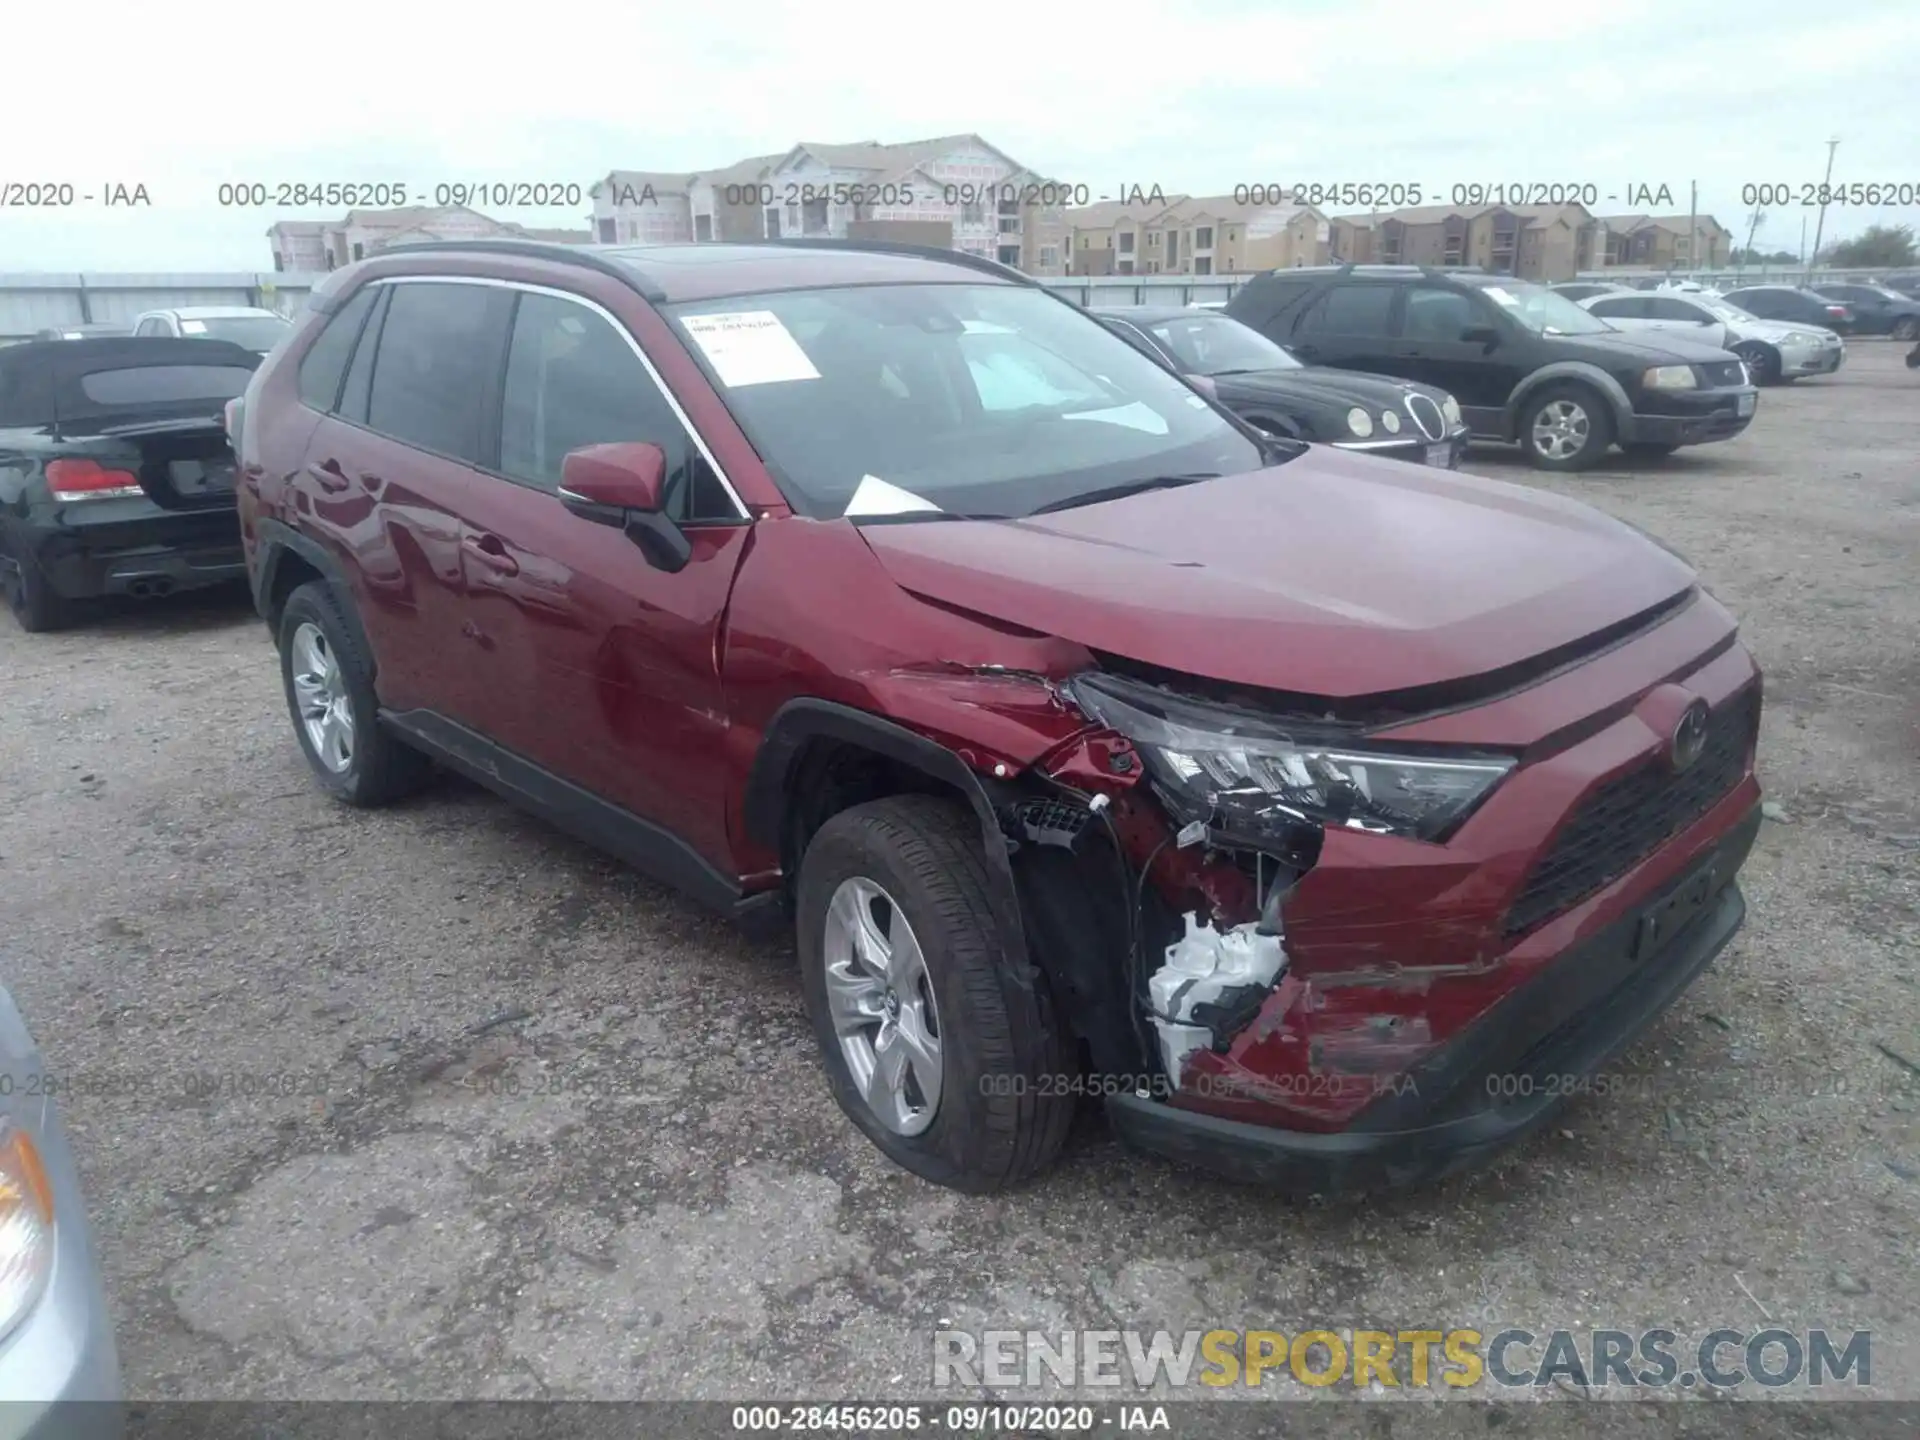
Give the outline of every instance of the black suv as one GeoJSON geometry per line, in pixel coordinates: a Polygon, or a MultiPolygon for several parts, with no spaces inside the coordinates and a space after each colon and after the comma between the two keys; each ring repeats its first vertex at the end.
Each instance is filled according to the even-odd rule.
{"type": "Polygon", "coordinates": [[[1408,266],[1344,266],[1273,270],[1250,281],[1230,301],[1226,314],[1260,331],[1306,362],[1401,377],[1453,393],[1476,440],[1520,442],[1534,465],[1551,470],[1581,470],[1595,465],[1615,442],[1632,454],[1661,455],[1685,445],[1728,439],[1748,428],[1757,407],[1757,393],[1737,356],[1691,339],[1617,331],[1573,302],[1541,286],[1506,276],[1408,266]]]}

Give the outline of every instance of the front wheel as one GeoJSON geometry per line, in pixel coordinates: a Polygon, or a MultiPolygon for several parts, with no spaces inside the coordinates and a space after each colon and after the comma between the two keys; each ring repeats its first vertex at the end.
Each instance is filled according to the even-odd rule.
{"type": "Polygon", "coordinates": [[[1074,1111],[1073,1088],[1062,1079],[1067,1059],[1043,981],[1033,972],[1015,974],[1005,948],[977,823],[962,806],[937,797],[906,795],[858,805],[831,817],[809,843],[799,872],[796,925],[804,994],[835,1098],[848,1117],[894,1162],[937,1184],[979,1194],[1010,1187],[1045,1169],[1058,1155],[1074,1111]]]}
{"type": "Polygon", "coordinates": [[[1607,404],[1598,393],[1581,384],[1548,385],[1528,401],[1520,417],[1519,438],[1530,462],[1538,468],[1554,471],[1580,471],[1596,465],[1613,441],[1613,424],[1607,404]]]}
{"type": "Polygon", "coordinates": [[[1781,376],[1781,364],[1779,354],[1768,346],[1753,344],[1739,347],[1734,351],[1746,366],[1750,378],[1755,385],[1762,386],[1779,383],[1781,376]]]}

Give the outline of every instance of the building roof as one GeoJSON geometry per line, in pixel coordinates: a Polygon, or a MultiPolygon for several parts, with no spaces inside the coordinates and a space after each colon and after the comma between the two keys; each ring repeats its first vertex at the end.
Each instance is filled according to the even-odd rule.
{"type": "Polygon", "coordinates": [[[1620,234],[1628,234],[1643,228],[1655,228],[1681,235],[1688,234],[1690,221],[1693,227],[1703,229],[1709,226],[1725,230],[1712,215],[1703,213],[1691,217],[1684,215],[1658,216],[1643,214],[1604,216],[1597,217],[1610,231],[1620,234]]]}
{"type": "Polygon", "coordinates": [[[759,180],[772,166],[783,160],[790,151],[785,151],[774,154],[747,158],[721,168],[696,172],[692,179],[704,180],[713,185],[737,184],[759,180]]]}
{"type": "Polygon", "coordinates": [[[1567,220],[1571,212],[1585,212],[1585,206],[1570,203],[1559,205],[1527,205],[1513,206],[1491,205],[1469,206],[1435,205],[1333,217],[1334,221],[1351,228],[1368,229],[1390,222],[1413,226],[1441,224],[1452,218],[1468,222],[1496,212],[1509,213],[1525,221],[1524,229],[1543,229],[1557,221],[1567,220]]]}
{"type": "Polygon", "coordinates": [[[467,206],[410,206],[385,209],[350,209],[343,219],[332,224],[412,229],[439,222],[453,214],[466,214],[495,224],[499,223],[467,206]]]}
{"type": "Polygon", "coordinates": [[[1065,212],[1066,223],[1071,227],[1081,229],[1107,229],[1123,220],[1131,220],[1137,224],[1149,224],[1192,197],[1183,194],[1163,198],[1163,203],[1139,203],[1115,201],[1103,201],[1088,206],[1069,209],[1065,212]]]}
{"type": "Polygon", "coordinates": [[[777,159],[776,165],[785,163],[797,154],[805,153],[833,168],[903,173],[915,166],[929,162],[963,145],[975,145],[1000,157],[1016,170],[1025,169],[977,134],[967,133],[891,144],[869,141],[846,145],[800,142],[777,159]]]}
{"type": "Polygon", "coordinates": [[[696,175],[690,172],[654,172],[631,170],[612,170],[590,188],[590,194],[596,199],[604,186],[618,190],[640,191],[651,187],[655,194],[685,194],[696,175]]]}

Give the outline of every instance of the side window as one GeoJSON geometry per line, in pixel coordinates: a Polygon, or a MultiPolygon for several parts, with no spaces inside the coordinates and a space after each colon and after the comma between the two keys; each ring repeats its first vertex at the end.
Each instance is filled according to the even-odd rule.
{"type": "Polygon", "coordinates": [[[1649,318],[1648,309],[1651,302],[1641,297],[1623,296],[1607,298],[1596,302],[1589,307],[1590,313],[1604,319],[1627,318],[1649,318]]]}
{"type": "Polygon", "coordinates": [[[407,283],[394,285],[378,343],[367,413],[368,427],[405,443],[452,458],[477,463],[479,452],[478,400],[489,387],[488,288],[444,283],[407,283]]]}
{"type": "Polygon", "coordinates": [[[580,304],[529,292],[518,297],[509,347],[501,409],[500,472],[550,491],[558,489],[565,454],[584,446],[642,440],[660,446],[667,459],[666,514],[677,521],[736,520],[739,514],[625,336],[600,315],[580,304]]]}
{"type": "Polygon", "coordinates": [[[363,288],[330,318],[301,361],[297,378],[298,392],[301,402],[316,410],[329,413],[336,406],[350,355],[366,316],[372,307],[377,287],[369,286],[363,288]]]}
{"type": "Polygon", "coordinates": [[[135,334],[141,336],[150,336],[164,333],[160,321],[150,318],[140,322],[135,334]]]}
{"type": "Polygon", "coordinates": [[[347,372],[338,403],[338,413],[342,418],[357,424],[366,424],[373,370],[387,302],[395,286],[375,284],[367,287],[372,300],[372,313],[365,322],[347,372]]]}
{"type": "Polygon", "coordinates": [[[1159,363],[1166,364],[1166,359],[1148,340],[1144,335],[1127,322],[1103,318],[1100,323],[1145,355],[1159,363]]]}
{"type": "Polygon", "coordinates": [[[1360,283],[1335,286],[1323,294],[1303,316],[1298,329],[1301,335],[1317,334],[1383,338],[1387,335],[1395,288],[1386,284],[1360,283]]]}
{"type": "Polygon", "coordinates": [[[1230,299],[1226,312],[1229,316],[1277,340],[1282,339],[1291,327],[1293,313],[1299,302],[1312,290],[1311,282],[1292,281],[1279,277],[1268,277],[1250,282],[1230,299]]]}
{"type": "Polygon", "coordinates": [[[1709,317],[1687,302],[1669,297],[1658,297],[1646,302],[1650,307],[1651,319],[1697,323],[1709,317]]]}
{"type": "Polygon", "coordinates": [[[1429,286],[1413,286],[1408,290],[1400,332],[1408,338],[1438,341],[1458,341],[1463,331],[1476,323],[1474,304],[1468,296],[1452,289],[1429,286]]]}

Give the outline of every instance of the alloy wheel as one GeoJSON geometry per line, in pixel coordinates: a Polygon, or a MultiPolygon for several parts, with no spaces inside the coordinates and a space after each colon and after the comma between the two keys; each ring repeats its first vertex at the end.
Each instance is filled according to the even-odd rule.
{"type": "Polygon", "coordinates": [[[828,1007],[843,1056],[855,1086],[880,1122],[896,1134],[911,1136],[925,1132],[937,1114],[941,1091],[942,1059],[939,1018],[924,954],[905,915],[884,888],[868,878],[854,875],[838,885],[827,907],[823,951],[828,1007]]]}
{"type": "Polygon", "coordinates": [[[1548,459],[1558,461],[1568,460],[1579,454],[1586,445],[1591,434],[1591,421],[1584,408],[1575,401],[1563,398],[1550,401],[1536,413],[1531,430],[1531,442],[1537,453],[1548,459]]]}
{"type": "Polygon", "coordinates": [[[337,656],[320,627],[310,621],[298,625],[292,640],[292,676],[299,718],[312,752],[329,771],[342,774],[351,766],[354,755],[355,728],[351,701],[337,656]]]}

